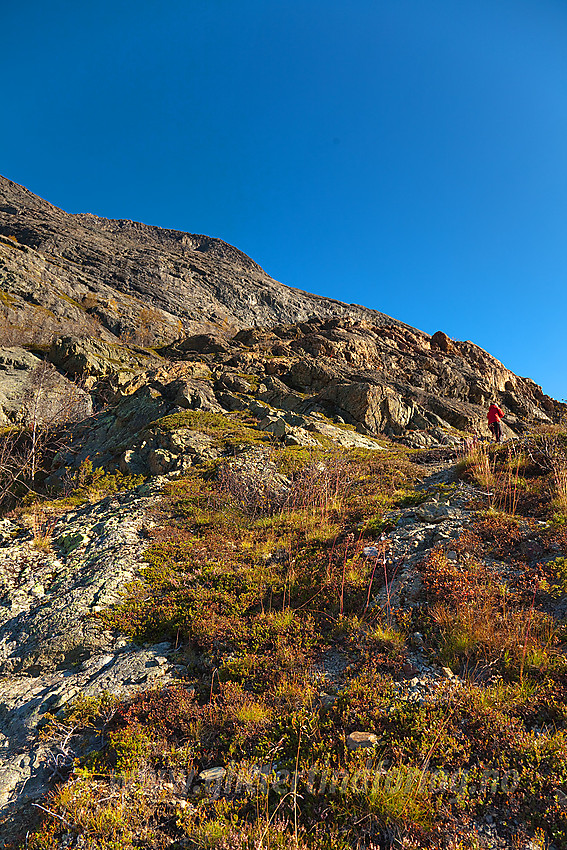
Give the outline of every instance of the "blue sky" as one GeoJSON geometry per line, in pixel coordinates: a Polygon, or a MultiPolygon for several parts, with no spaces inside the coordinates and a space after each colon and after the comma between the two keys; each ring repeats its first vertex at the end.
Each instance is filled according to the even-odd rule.
{"type": "Polygon", "coordinates": [[[567,304],[567,7],[565,0],[237,0],[105,0],[4,3],[3,24],[0,172],[69,212],[90,212],[220,237],[248,253],[276,279],[293,286],[377,309],[431,333],[441,328],[454,338],[474,340],[519,374],[530,377],[556,398],[567,398],[565,339],[567,304]]]}

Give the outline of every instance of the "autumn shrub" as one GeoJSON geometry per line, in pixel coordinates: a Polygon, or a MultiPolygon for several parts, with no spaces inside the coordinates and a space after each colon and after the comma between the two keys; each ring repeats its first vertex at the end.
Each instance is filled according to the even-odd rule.
{"type": "Polygon", "coordinates": [[[548,577],[543,578],[540,586],[543,591],[548,592],[554,599],[559,599],[567,594],[567,557],[560,556],[546,563],[545,568],[548,577]]]}
{"type": "MultiPolygon", "coordinates": [[[[283,506],[289,496],[289,488],[287,480],[277,474],[274,463],[268,455],[252,456],[248,453],[220,465],[217,472],[218,503],[220,504],[227,495],[232,498],[245,514],[254,517],[272,514],[283,506]]],[[[214,490],[210,495],[214,504],[214,490]]]]}
{"type": "Polygon", "coordinates": [[[556,663],[561,664],[559,651],[560,633],[552,617],[536,609],[534,605],[537,586],[533,588],[531,605],[522,604],[525,600],[514,596],[496,570],[470,557],[464,564],[449,560],[441,549],[433,550],[422,567],[423,580],[431,603],[429,616],[434,628],[440,659],[445,664],[486,673],[493,664],[498,672],[521,677],[528,671],[541,673],[551,670],[556,663]]]}
{"type": "Polygon", "coordinates": [[[567,518],[567,458],[562,458],[555,463],[553,470],[553,475],[555,486],[555,498],[553,503],[561,517],[567,518]]]}
{"type": "Polygon", "coordinates": [[[312,461],[304,466],[293,476],[291,488],[287,499],[286,506],[295,510],[302,509],[317,513],[322,517],[328,515],[330,511],[341,512],[344,502],[348,500],[353,478],[353,465],[343,453],[335,451],[326,454],[322,459],[312,461]]]}
{"type": "Polygon", "coordinates": [[[140,475],[124,474],[118,470],[112,473],[105,470],[101,467],[95,467],[91,459],[87,457],[77,469],[68,469],[64,482],[67,497],[76,501],[86,500],[90,497],[98,497],[134,488],[138,486],[144,482],[144,477],[140,475]]]}
{"type": "MultiPolygon", "coordinates": [[[[296,607],[300,612],[296,617],[306,636],[314,623],[325,633],[335,617],[365,612],[370,595],[384,580],[383,571],[376,571],[376,563],[364,555],[365,517],[388,492],[391,499],[410,473],[404,465],[399,474],[386,476],[386,484],[376,476],[377,460],[348,455],[340,462],[325,452],[293,473],[285,503],[277,510],[264,504],[264,486],[253,480],[237,493],[234,486],[238,476],[230,478],[231,486],[214,474],[193,472],[169,486],[163,508],[171,516],[167,524],[158,523],[146,555],[148,563],[141,579],[130,586],[123,602],[101,616],[106,624],[122,629],[138,640],[174,639],[176,644],[189,640],[216,660],[253,642],[264,617],[296,607]],[[363,502],[362,491],[367,484],[371,494],[363,502]]],[[[281,620],[274,620],[285,644],[285,629],[281,620]]],[[[286,655],[273,646],[276,659],[286,655]]],[[[304,639],[295,642],[300,653],[304,639]]]]}
{"type": "Polygon", "coordinates": [[[100,783],[96,784],[84,778],[79,777],[55,789],[46,802],[49,810],[61,815],[46,818],[43,828],[25,840],[30,850],[51,850],[59,845],[59,840],[65,835],[82,835],[82,847],[88,850],[129,850],[139,845],[139,840],[152,842],[145,846],[163,847],[158,831],[155,827],[155,805],[149,805],[139,786],[125,790],[100,783]]]}
{"type": "Polygon", "coordinates": [[[13,507],[33,489],[33,478],[34,454],[31,436],[28,429],[20,427],[8,427],[0,430],[0,510],[4,511],[13,507]]]}

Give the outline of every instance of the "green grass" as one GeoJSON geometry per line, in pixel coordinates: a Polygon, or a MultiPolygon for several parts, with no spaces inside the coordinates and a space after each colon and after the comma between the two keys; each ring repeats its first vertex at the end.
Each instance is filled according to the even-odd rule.
{"type": "Polygon", "coordinates": [[[172,414],[158,419],[154,424],[164,429],[173,431],[186,428],[200,432],[217,439],[219,443],[229,446],[234,446],[241,443],[255,445],[266,441],[266,435],[253,428],[256,421],[249,416],[238,413],[227,415],[206,411],[197,411],[187,410],[180,413],[172,414]]]}

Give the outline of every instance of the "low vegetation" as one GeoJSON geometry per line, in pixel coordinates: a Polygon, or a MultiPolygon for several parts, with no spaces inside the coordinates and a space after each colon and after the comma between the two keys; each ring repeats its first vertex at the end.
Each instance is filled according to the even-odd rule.
{"type": "MultiPolygon", "coordinates": [[[[563,438],[534,437],[517,448],[473,446],[458,464],[458,474],[475,485],[468,506],[474,517],[451,546],[436,545],[418,565],[423,590],[416,605],[374,607],[374,596],[393,582],[397,566],[388,559],[385,538],[402,509],[418,508],[428,495],[419,485],[425,471],[422,454],[394,448],[379,453],[278,447],[254,442],[249,452],[237,447],[247,439],[249,423],[228,426],[224,418],[208,413],[204,430],[233,448],[220,459],[192,469],[169,484],[153,519],[143,575],[127,588],[122,602],[98,615],[101,626],[116,629],[141,643],[169,640],[176,650],[180,682],[125,698],[78,699],[64,714],[46,719],[43,734],[47,741],[60,741],[72,732],[84,744],[67,781],[56,783],[24,845],[32,850],[71,845],[93,850],[168,847],[325,850],[386,847],[477,848],[480,823],[495,823],[510,847],[567,847],[567,633],[564,616],[567,581],[567,515],[562,491],[565,462],[563,438]],[[413,699],[410,691],[416,634],[421,653],[446,673],[427,697],[413,699]],[[350,750],[347,736],[356,729],[374,733],[374,746],[350,750]],[[324,674],[330,664],[341,672],[335,677],[324,674]]],[[[97,486],[97,472],[85,468],[75,489],[97,486]]],[[[184,425],[196,424],[185,412],[184,425]]]]}

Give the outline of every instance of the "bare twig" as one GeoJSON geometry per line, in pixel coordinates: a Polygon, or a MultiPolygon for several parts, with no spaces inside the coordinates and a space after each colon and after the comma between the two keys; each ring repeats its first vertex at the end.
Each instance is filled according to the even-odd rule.
{"type": "Polygon", "coordinates": [[[41,805],[36,803],[32,803],[31,805],[40,809],[50,815],[58,819],[67,826],[72,829],[74,828],[73,824],[72,824],[64,818],[56,813],[45,807],[41,805]]]}

